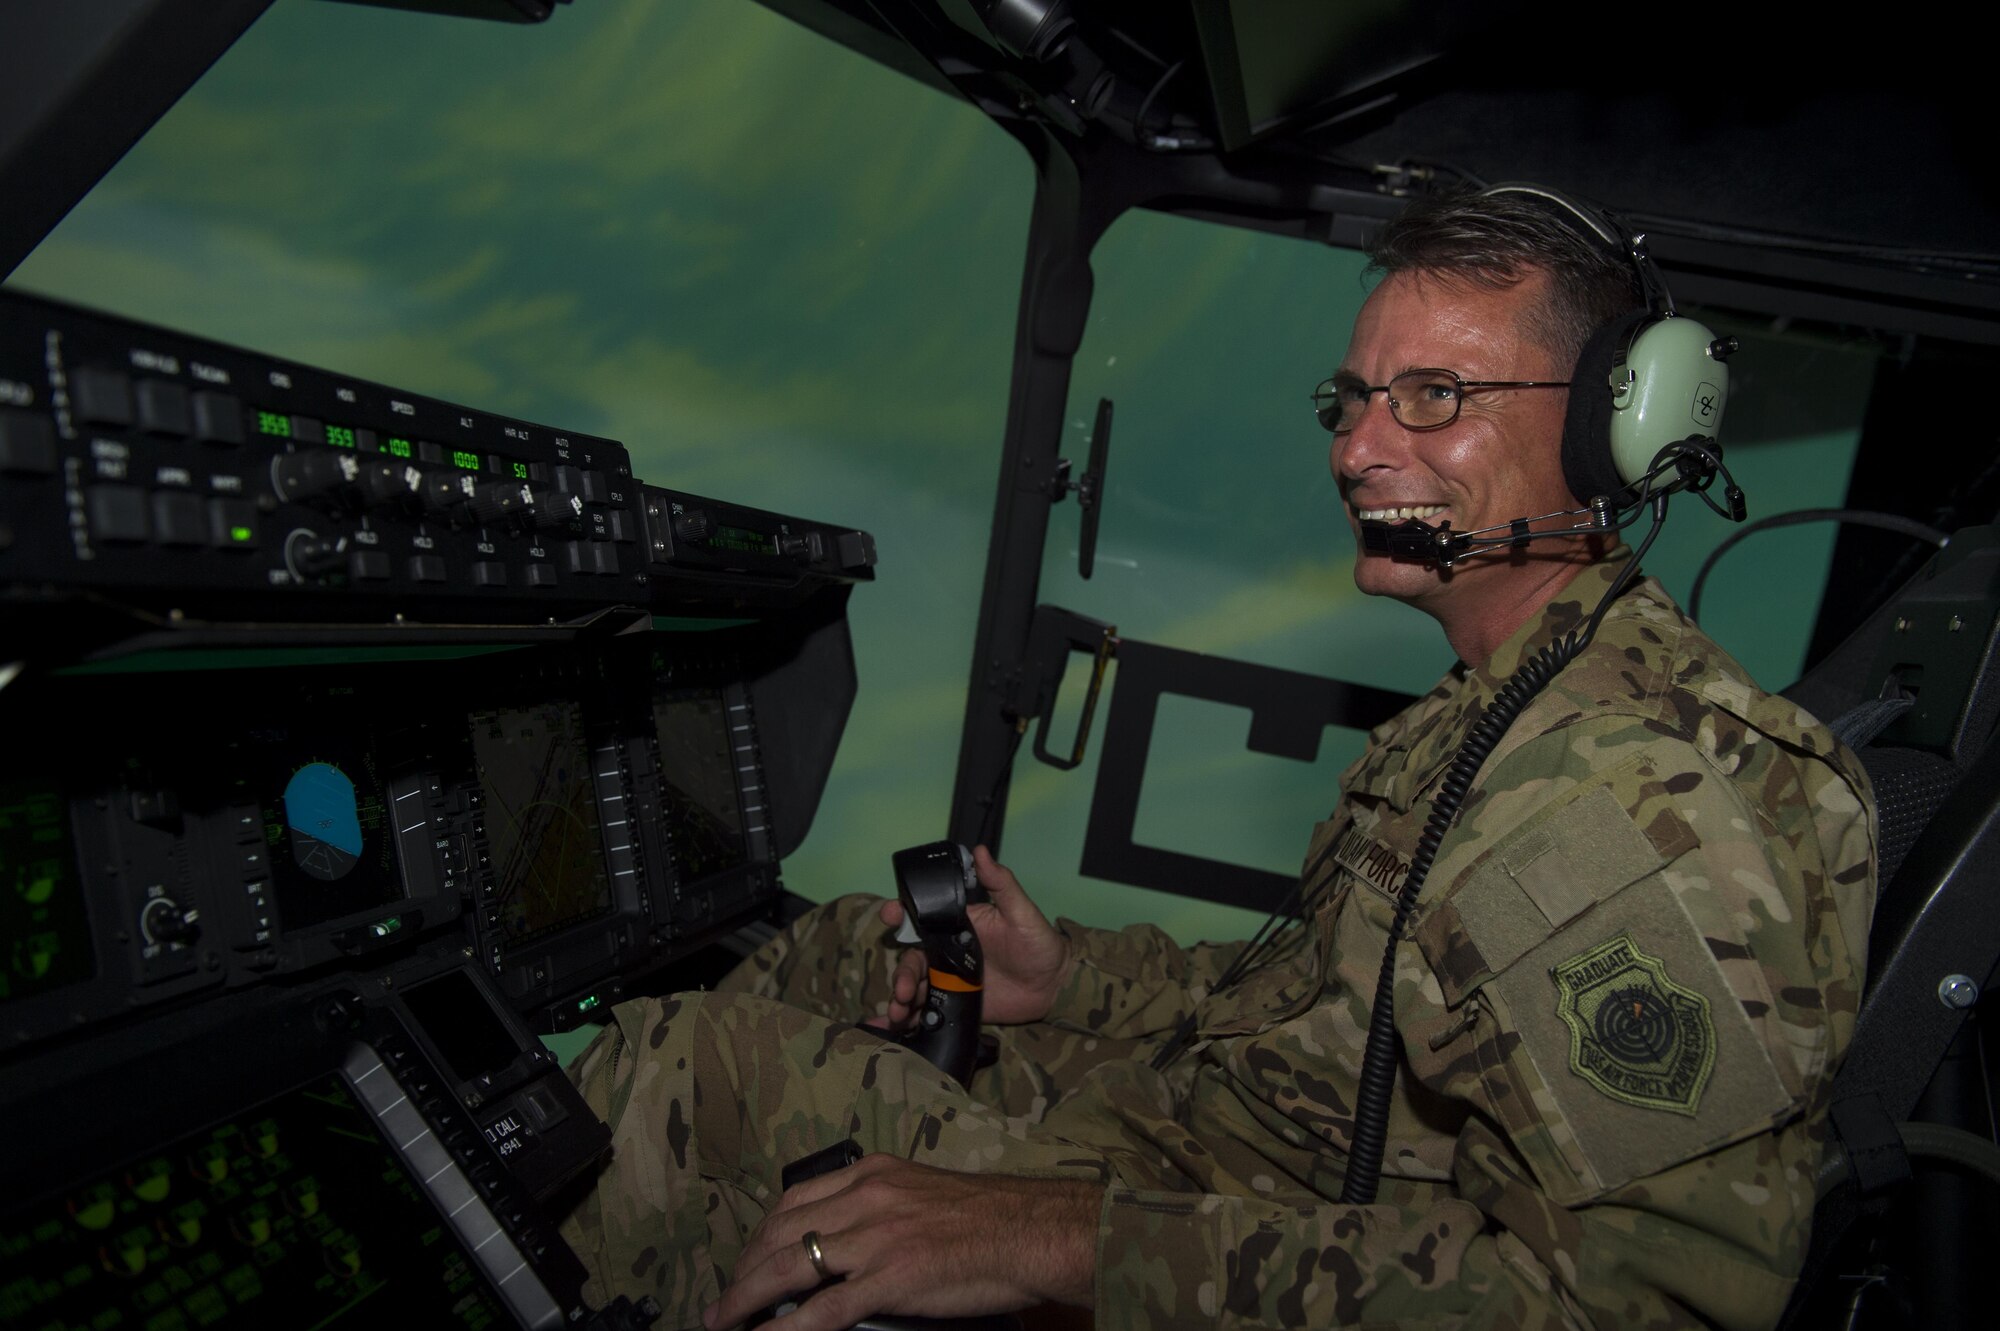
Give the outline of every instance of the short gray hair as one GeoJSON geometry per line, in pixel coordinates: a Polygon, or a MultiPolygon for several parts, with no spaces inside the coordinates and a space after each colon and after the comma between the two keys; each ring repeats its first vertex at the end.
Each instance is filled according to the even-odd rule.
{"type": "Polygon", "coordinates": [[[1547,298],[1523,315],[1523,332],[1556,356],[1567,372],[1595,328],[1646,303],[1633,263],[1554,202],[1526,193],[1459,190],[1416,199],[1380,232],[1368,249],[1372,270],[1386,275],[1413,273],[1495,290],[1510,289],[1535,270],[1549,274],[1547,298]]]}

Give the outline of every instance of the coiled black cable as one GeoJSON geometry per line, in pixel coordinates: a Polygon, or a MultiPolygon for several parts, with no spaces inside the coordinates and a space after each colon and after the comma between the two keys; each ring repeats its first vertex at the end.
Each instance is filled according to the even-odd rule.
{"type": "Polygon", "coordinates": [[[1525,708],[1559,672],[1589,644],[1611,604],[1622,591],[1665,522],[1666,495],[1653,496],[1654,524],[1583,627],[1546,646],[1503,684],[1471,730],[1443,779],[1396,901],[1372,1010],[1357,1094],[1348,1165],[1339,1200],[1343,1204],[1372,1204],[1378,1192],[1397,1064],[1398,1041],[1394,1013],[1394,976],[1397,950],[1441,844],[1469,794],[1480,768],[1525,708]]]}

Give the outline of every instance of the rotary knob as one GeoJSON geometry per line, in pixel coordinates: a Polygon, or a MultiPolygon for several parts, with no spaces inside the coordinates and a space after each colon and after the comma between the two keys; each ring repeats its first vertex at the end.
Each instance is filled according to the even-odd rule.
{"type": "Polygon", "coordinates": [[[499,521],[530,506],[533,501],[529,487],[524,483],[516,481],[490,483],[476,487],[465,510],[471,525],[485,526],[499,521]]]}
{"type": "Polygon", "coordinates": [[[407,463],[375,462],[361,466],[358,479],[359,488],[364,501],[369,507],[388,508],[403,508],[415,502],[424,473],[407,463]]]}
{"type": "Polygon", "coordinates": [[[279,455],[273,459],[271,469],[273,487],[280,499],[291,502],[310,502],[341,498],[355,485],[361,468],[356,458],[344,453],[310,452],[279,455]]]}
{"type": "Polygon", "coordinates": [[[191,944],[200,934],[198,908],[183,907],[171,897],[157,897],[148,901],[142,909],[139,922],[141,933],[148,944],[191,944]]]}
{"type": "Polygon", "coordinates": [[[532,524],[536,529],[546,529],[566,526],[573,521],[580,520],[583,512],[583,502],[580,495],[561,493],[551,489],[538,487],[531,491],[530,516],[532,524]]]}
{"type": "Polygon", "coordinates": [[[416,492],[424,512],[434,515],[454,515],[464,506],[471,502],[477,490],[477,481],[471,474],[452,472],[422,473],[416,492]]]}
{"type": "Polygon", "coordinates": [[[714,524],[711,518],[705,511],[698,509],[684,509],[673,517],[673,529],[676,536],[683,542],[699,544],[707,540],[714,530],[714,524]]]}

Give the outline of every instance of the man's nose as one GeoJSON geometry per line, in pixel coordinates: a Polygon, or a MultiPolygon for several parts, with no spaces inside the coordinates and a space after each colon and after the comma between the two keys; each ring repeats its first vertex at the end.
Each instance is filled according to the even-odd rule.
{"type": "Polygon", "coordinates": [[[1373,467],[1397,467],[1407,455],[1411,433],[1396,420],[1389,404],[1387,390],[1369,394],[1362,405],[1351,430],[1344,434],[1333,436],[1333,468],[1337,477],[1357,479],[1373,467]]]}

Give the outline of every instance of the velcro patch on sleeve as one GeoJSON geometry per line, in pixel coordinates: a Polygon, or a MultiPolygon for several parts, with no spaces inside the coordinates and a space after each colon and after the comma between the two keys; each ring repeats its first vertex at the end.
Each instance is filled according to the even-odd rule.
{"type": "Polygon", "coordinates": [[[1561,805],[1501,845],[1421,925],[1416,934],[1451,1002],[1516,961],[1583,912],[1658,869],[1697,844],[1691,832],[1662,845],[1639,828],[1608,786],[1599,784],[1561,805]]]}
{"type": "Polygon", "coordinates": [[[1605,1192],[1769,1126],[1792,1110],[1792,1098],[1704,937],[1662,875],[1633,884],[1536,947],[1485,988],[1503,1025],[1521,1037],[1513,1056],[1528,1059],[1547,1098],[1536,1097],[1554,1139],[1563,1143],[1585,1195],[1605,1192]]]}

